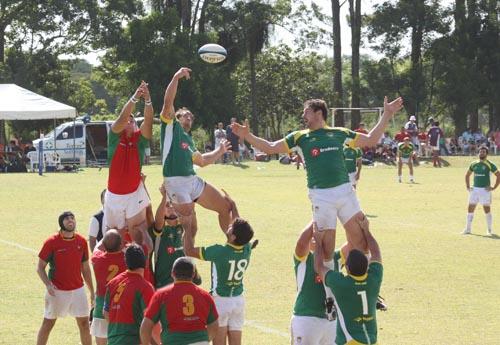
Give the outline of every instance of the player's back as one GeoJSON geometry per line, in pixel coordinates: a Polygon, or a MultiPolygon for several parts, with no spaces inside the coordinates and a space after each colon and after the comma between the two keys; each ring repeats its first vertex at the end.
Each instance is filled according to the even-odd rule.
{"type": "Polygon", "coordinates": [[[96,292],[97,290],[97,296],[101,296],[104,297],[106,290],[106,284],[110,281],[117,275],[125,271],[126,269],[125,257],[123,251],[113,252],[107,252],[99,250],[96,250],[92,255],[91,261],[92,263],[97,285],[96,292]]]}

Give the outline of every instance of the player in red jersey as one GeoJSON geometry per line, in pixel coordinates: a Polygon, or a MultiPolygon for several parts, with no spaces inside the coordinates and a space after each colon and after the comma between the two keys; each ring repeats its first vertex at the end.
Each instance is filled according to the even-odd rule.
{"type": "Polygon", "coordinates": [[[141,169],[145,151],[152,136],[153,109],[147,84],[143,81],[136,91],[134,95],[124,106],[119,117],[112,125],[108,135],[108,154],[109,170],[108,185],[104,205],[104,221],[103,230],[112,229],[122,229],[127,227],[133,239],[140,242],[139,238],[140,224],[146,222],[146,208],[150,203],[149,197],[141,179],[141,169]],[[142,96],[145,102],[144,115],[144,121],[139,129],[132,114],[136,104],[142,96]]]}
{"type": "Polygon", "coordinates": [[[107,345],[107,336],[108,324],[104,317],[103,312],[104,299],[106,291],[106,284],[118,274],[126,270],[125,256],[122,250],[122,240],[119,232],[111,228],[104,236],[103,241],[104,251],[96,249],[92,255],[91,261],[94,269],[94,273],[96,280],[96,297],[90,333],[95,337],[97,345],[107,345]]]}
{"type": "Polygon", "coordinates": [[[180,257],[174,263],[172,273],[175,283],[156,291],[145,313],[141,328],[141,338],[142,344],[150,344],[153,326],[160,320],[162,327],[162,343],[172,345],[187,345],[191,344],[206,345],[215,337],[218,329],[218,315],[214,301],[210,294],[197,286],[192,281],[195,275],[195,266],[192,260],[186,257],[180,257]]]}
{"type": "Polygon", "coordinates": [[[108,329],[108,345],[136,345],[140,343],[140,327],[143,317],[143,311],[147,306],[154,292],[153,286],[145,280],[143,276],[146,263],[146,258],[142,249],[138,244],[131,244],[126,248],[125,257],[127,270],[114,278],[107,285],[104,306],[104,315],[109,322],[108,329]]]}
{"type": "Polygon", "coordinates": [[[75,233],[76,225],[74,214],[68,211],[61,214],[58,220],[60,231],[46,240],[39,254],[39,261],[37,267],[37,273],[47,289],[45,296],[45,309],[44,318],[37,337],[37,345],[45,345],[58,317],[62,317],[68,314],[76,318],[80,333],[81,345],[91,345],[92,341],[89,329],[89,308],[86,295],[83,286],[85,281],[91,295],[91,301],[94,302],[94,291],[89,263],[88,248],[86,240],[83,236],[75,233]],[[49,263],[49,271],[47,276],[46,267],[49,263]]]}

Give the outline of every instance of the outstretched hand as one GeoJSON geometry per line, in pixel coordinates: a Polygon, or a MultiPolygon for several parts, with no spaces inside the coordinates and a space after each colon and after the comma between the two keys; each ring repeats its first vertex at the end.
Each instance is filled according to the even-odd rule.
{"type": "Polygon", "coordinates": [[[186,67],[183,67],[179,69],[174,76],[176,78],[179,80],[183,78],[184,78],[187,80],[191,79],[190,78],[190,74],[192,71],[191,69],[186,67]]]}
{"type": "Polygon", "coordinates": [[[231,148],[232,147],[230,141],[226,140],[227,139],[222,139],[220,143],[219,150],[222,151],[223,154],[229,151],[231,148]]]}
{"type": "Polygon", "coordinates": [[[232,132],[236,135],[241,138],[245,138],[250,132],[248,122],[245,122],[245,125],[242,125],[235,122],[230,125],[232,132]]]}
{"type": "Polygon", "coordinates": [[[403,107],[403,98],[399,97],[391,102],[389,104],[388,99],[386,95],[384,98],[384,114],[390,115],[391,117],[403,107]]]}

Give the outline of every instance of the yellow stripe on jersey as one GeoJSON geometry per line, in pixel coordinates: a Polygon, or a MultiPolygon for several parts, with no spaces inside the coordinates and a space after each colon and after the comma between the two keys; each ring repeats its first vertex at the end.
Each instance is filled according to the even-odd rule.
{"type": "MultiPolygon", "coordinates": [[[[340,250],[340,261],[341,265],[345,265],[346,259],[342,250],[340,250]]],[[[339,268],[339,272],[341,270],[340,266],[339,268]]]]}
{"type": "Polygon", "coordinates": [[[199,250],[199,257],[201,260],[205,260],[204,255],[203,257],[203,252],[204,246],[203,248],[202,247],[198,248],[199,250]]]}
{"type": "Polygon", "coordinates": [[[242,250],[244,246],[240,246],[229,243],[227,243],[227,245],[237,250],[242,250]]]}
{"type": "Polygon", "coordinates": [[[488,167],[490,171],[494,171],[491,169],[493,169],[490,162],[488,160],[484,160],[483,163],[488,167]]]}
{"type": "Polygon", "coordinates": [[[165,117],[161,114],[160,113],[160,118],[162,122],[166,123],[167,125],[172,123],[173,122],[173,118],[169,118],[171,119],[165,117]]]}
{"type": "Polygon", "coordinates": [[[300,257],[295,253],[294,254],[294,258],[299,261],[301,262],[305,261],[305,260],[308,256],[308,254],[305,255],[300,257]]]}
{"type": "Polygon", "coordinates": [[[294,142],[297,143],[297,141],[300,137],[309,133],[310,131],[309,129],[306,129],[298,131],[294,134],[294,142]]]}
{"type": "Polygon", "coordinates": [[[355,280],[358,281],[362,281],[366,280],[366,279],[368,275],[367,273],[366,273],[361,276],[357,276],[350,274],[348,275],[351,277],[355,280]]]}
{"type": "MultiPolygon", "coordinates": [[[[369,344],[365,344],[357,341],[353,339],[349,341],[344,345],[367,345],[369,344]]],[[[376,344],[370,344],[373,345],[378,345],[376,344]]]]}

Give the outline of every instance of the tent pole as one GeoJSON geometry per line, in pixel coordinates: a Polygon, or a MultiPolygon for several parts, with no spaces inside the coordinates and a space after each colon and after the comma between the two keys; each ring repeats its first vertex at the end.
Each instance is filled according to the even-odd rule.
{"type": "Polygon", "coordinates": [[[56,160],[57,155],[57,151],[56,142],[57,144],[56,135],[56,118],[54,118],[54,148],[53,161],[57,162],[57,158],[56,160]]]}
{"type": "MultiPolygon", "coordinates": [[[[74,117],[73,130],[73,163],[75,166],[76,162],[76,137],[75,139],[76,133],[76,116],[74,117]]],[[[83,131],[83,128],[82,129],[83,131]]]]}

